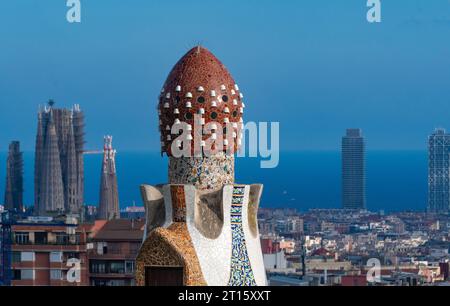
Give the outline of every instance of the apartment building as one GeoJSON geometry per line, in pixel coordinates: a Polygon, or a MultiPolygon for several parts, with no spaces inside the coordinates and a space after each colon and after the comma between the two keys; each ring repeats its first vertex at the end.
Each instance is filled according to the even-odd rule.
{"type": "Polygon", "coordinates": [[[92,236],[88,245],[89,271],[89,284],[92,286],[131,286],[135,285],[135,259],[143,239],[145,220],[123,219],[112,219],[108,221],[95,221],[99,228],[92,236]],[[101,226],[99,222],[105,222],[101,226]]]}
{"type": "Polygon", "coordinates": [[[16,223],[12,227],[11,262],[10,273],[12,286],[18,286],[22,285],[29,286],[66,286],[70,285],[75,286],[88,285],[87,253],[86,244],[88,236],[93,227],[89,225],[78,225],[75,219],[55,220],[50,217],[28,217],[27,219],[16,223]]]}

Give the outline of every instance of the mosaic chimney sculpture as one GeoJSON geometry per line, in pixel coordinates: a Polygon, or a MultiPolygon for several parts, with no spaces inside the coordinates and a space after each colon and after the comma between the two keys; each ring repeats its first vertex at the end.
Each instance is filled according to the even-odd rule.
{"type": "Polygon", "coordinates": [[[258,231],[257,212],[262,189],[260,184],[248,185],[234,184],[234,154],[241,145],[242,116],[244,107],[243,96],[227,69],[213,54],[203,47],[195,47],[180,59],[170,73],[159,96],[158,112],[161,137],[161,154],[165,153],[169,158],[168,184],[155,186],[141,185],[141,191],[147,214],[146,234],[136,261],[136,280],[138,285],[266,285],[266,278],[258,231]],[[191,154],[178,156],[177,148],[191,154]],[[207,146],[211,149],[206,155],[207,146]]]}
{"type": "Polygon", "coordinates": [[[118,189],[117,181],[115,160],[116,150],[113,149],[112,144],[112,136],[104,136],[104,149],[102,167],[100,187],[99,219],[105,220],[109,220],[113,219],[120,218],[119,206],[118,189]]]}

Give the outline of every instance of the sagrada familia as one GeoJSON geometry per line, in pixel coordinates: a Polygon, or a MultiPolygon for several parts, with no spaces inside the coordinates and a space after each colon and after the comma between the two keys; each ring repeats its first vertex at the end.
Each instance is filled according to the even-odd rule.
{"type": "MultiPolygon", "coordinates": [[[[84,161],[83,156],[86,152],[84,148],[84,114],[79,105],[74,105],[72,109],[62,109],[54,107],[54,103],[51,99],[47,105],[39,109],[35,156],[35,206],[34,213],[39,216],[66,214],[82,216],[84,212],[83,206],[84,196],[84,161]]],[[[107,220],[120,218],[119,203],[115,158],[116,152],[112,146],[112,136],[104,136],[103,159],[101,169],[100,198],[97,218],[107,220]]]]}
{"type": "Polygon", "coordinates": [[[257,212],[263,185],[257,184],[248,185],[235,183],[234,153],[240,148],[243,123],[242,115],[244,110],[243,94],[224,65],[208,50],[200,46],[192,49],[179,60],[170,73],[161,91],[157,109],[159,116],[159,128],[161,136],[161,152],[168,156],[168,183],[155,186],[141,185],[141,191],[146,210],[147,221],[145,239],[136,260],[136,281],[138,285],[180,285],[251,286],[267,284],[258,231],[257,212]],[[202,152],[209,141],[224,136],[222,148],[211,155],[176,156],[172,150],[187,143],[179,143],[178,135],[173,133],[173,125],[183,125],[191,134],[187,135],[186,140],[191,143],[192,153],[202,152]],[[203,127],[209,126],[212,133],[206,134],[194,130],[196,125],[203,127]],[[196,137],[200,137],[200,148],[194,144],[196,137]]]}
{"type": "Polygon", "coordinates": [[[84,142],[84,114],[80,109],[79,105],[74,105],[73,109],[58,109],[53,107],[54,102],[50,101],[48,105],[38,111],[38,123],[36,140],[35,161],[35,214],[40,215],[45,215],[49,213],[64,213],[77,214],[81,213],[83,204],[84,184],[83,148],[84,142]]]}
{"type": "Polygon", "coordinates": [[[103,159],[100,186],[100,199],[98,209],[98,218],[104,220],[108,220],[120,218],[119,203],[118,188],[115,159],[116,151],[112,145],[112,136],[108,135],[104,137],[103,159]]]}

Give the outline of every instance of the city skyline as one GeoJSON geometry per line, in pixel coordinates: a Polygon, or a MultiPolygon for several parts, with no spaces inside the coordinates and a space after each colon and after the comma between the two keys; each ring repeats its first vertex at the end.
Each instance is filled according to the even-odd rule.
{"type": "MultiPolygon", "coordinates": [[[[331,192],[328,198],[321,196],[317,197],[316,201],[312,202],[310,200],[311,195],[305,196],[298,195],[298,191],[292,190],[289,186],[283,187],[278,186],[272,190],[268,196],[270,198],[264,201],[264,206],[273,207],[278,207],[281,205],[292,205],[306,209],[313,207],[324,207],[334,208],[341,205],[337,199],[342,197],[342,193],[333,193],[334,191],[322,183],[321,183],[327,192],[327,193],[331,192]],[[277,198],[277,194],[283,194],[282,198],[284,198],[282,202],[277,201],[275,203],[272,199],[277,198]],[[289,196],[284,196],[284,194],[288,191],[289,196]],[[291,197],[290,201],[287,197],[291,197]]],[[[371,210],[383,209],[388,211],[391,210],[395,211],[401,209],[405,209],[405,207],[401,208],[403,204],[398,205],[394,202],[395,197],[392,197],[392,202],[386,201],[386,197],[383,201],[383,196],[374,196],[380,188],[384,190],[389,183],[384,181],[382,183],[374,184],[372,179],[375,175],[371,174],[369,176],[369,185],[373,185],[369,189],[370,198],[367,208],[371,210]]],[[[125,198],[121,200],[126,206],[136,201],[139,203],[139,198],[137,190],[134,186],[138,186],[137,178],[129,181],[130,175],[126,166],[123,170],[125,177],[125,181],[120,184],[125,190],[125,198]],[[134,181],[133,189],[136,189],[130,193],[131,184],[134,181]]],[[[32,166],[29,159],[27,159],[25,164],[26,168],[25,177],[25,193],[26,205],[29,206],[33,204],[29,199],[29,191],[36,186],[31,186],[27,181],[30,174],[30,170],[29,167],[32,166]]],[[[427,206],[426,201],[415,200],[415,203],[410,206],[412,210],[424,210],[427,206]]],[[[92,174],[88,184],[88,189],[94,189],[99,180],[96,174],[94,177],[94,185],[92,185],[93,179],[92,174]]],[[[92,191],[88,191],[89,197],[90,200],[84,203],[89,204],[98,203],[98,194],[94,197],[92,197],[92,191]]],[[[401,169],[397,163],[392,162],[392,166],[388,170],[397,170],[403,172],[401,169]]],[[[407,183],[405,182],[405,186],[403,192],[398,192],[398,196],[404,195],[409,192],[407,190],[407,183]]],[[[159,175],[151,178],[155,180],[159,177],[165,180],[164,176],[159,175]]],[[[243,176],[239,175],[239,177],[244,178],[249,175],[245,172],[243,176]]],[[[136,177],[142,177],[146,173],[141,173],[136,177]]],[[[329,176],[333,176],[331,168],[328,175],[329,176]]],[[[421,184],[426,185],[425,179],[421,184]]],[[[4,182],[5,181],[0,181],[0,187],[4,182]]],[[[418,186],[420,191],[423,186],[418,186]]],[[[304,168],[298,171],[304,172],[304,168]]],[[[264,169],[260,169],[259,172],[264,171],[264,169]]],[[[372,152],[369,156],[374,156],[372,152]]],[[[273,185],[273,181],[268,188],[273,185]]],[[[30,154],[25,152],[26,156],[30,154]]],[[[422,198],[421,194],[418,199],[422,198]]],[[[90,131],[86,131],[88,135],[90,131]]],[[[373,173],[372,169],[369,173],[373,173]]],[[[145,177],[145,181],[149,178],[145,177]]],[[[127,156],[126,152],[124,156],[127,156]]],[[[417,165],[413,166],[417,168],[417,165]]],[[[311,191],[307,192],[311,194],[311,191]]],[[[0,172],[4,169],[2,168],[0,172]]],[[[371,160],[371,157],[368,159],[371,160]]]]}
{"type": "MultiPolygon", "coordinates": [[[[250,165],[258,166],[258,160],[250,158],[237,158],[236,161],[244,167],[236,173],[240,181],[248,179],[257,174],[261,177],[261,181],[267,184],[267,192],[263,200],[265,207],[296,207],[302,210],[310,208],[334,208],[341,207],[341,154],[339,150],[332,152],[309,152],[287,153],[282,154],[280,167],[270,170],[255,168],[252,172],[246,171],[250,165]],[[279,180],[273,179],[281,175],[289,178],[295,175],[301,184],[300,188],[294,187],[290,180],[279,180]],[[298,177],[297,171],[303,175],[298,177]]],[[[427,151],[383,152],[373,152],[368,149],[368,209],[373,211],[383,209],[387,211],[395,211],[408,209],[419,210],[425,210],[427,203],[427,151]],[[391,173],[387,178],[383,173],[391,173]]],[[[135,153],[119,152],[118,159],[118,165],[121,206],[130,205],[135,201],[139,204],[139,192],[136,188],[140,181],[157,182],[167,180],[167,175],[164,170],[164,159],[159,160],[159,153],[135,153]],[[146,174],[150,171],[154,174],[150,177],[146,174]],[[153,169],[160,169],[156,174],[153,169]]],[[[90,155],[85,155],[86,199],[86,204],[91,205],[98,203],[98,191],[100,180],[98,169],[102,162],[100,155],[90,155]]],[[[33,177],[33,152],[25,152],[24,195],[25,203],[28,207],[32,203],[33,177]]],[[[0,181],[0,188],[4,188],[5,179],[0,181]]],[[[5,166],[0,171],[0,175],[4,177],[5,166]]],[[[6,166],[6,155],[3,154],[4,164],[6,166]]]]}

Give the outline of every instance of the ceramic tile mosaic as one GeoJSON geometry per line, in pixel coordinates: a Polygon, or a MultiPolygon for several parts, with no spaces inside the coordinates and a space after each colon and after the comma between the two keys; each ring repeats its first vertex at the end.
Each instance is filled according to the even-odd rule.
{"type": "Polygon", "coordinates": [[[230,274],[231,252],[231,236],[230,212],[232,193],[232,185],[225,185],[220,193],[220,197],[214,197],[218,206],[222,206],[222,214],[223,222],[218,235],[211,239],[209,236],[205,236],[202,231],[200,231],[196,221],[199,216],[198,211],[197,200],[199,191],[196,190],[194,186],[190,185],[185,187],[187,208],[187,225],[193,244],[198,256],[205,280],[208,285],[217,286],[227,286],[230,274]]]}
{"type": "Polygon", "coordinates": [[[231,218],[232,242],[231,274],[228,285],[233,286],[256,286],[256,284],[251,265],[248,256],[242,223],[242,209],[244,202],[244,193],[245,187],[236,185],[233,189],[232,204],[230,212],[231,218]]]}
{"type": "Polygon", "coordinates": [[[145,286],[145,267],[152,266],[178,266],[183,267],[184,285],[197,286],[206,285],[199,263],[197,255],[193,247],[191,239],[185,222],[175,222],[167,228],[158,228],[152,231],[147,238],[141,248],[136,259],[136,284],[139,286],[145,286]]]}
{"type": "Polygon", "coordinates": [[[260,193],[252,192],[252,204],[248,205],[250,185],[234,185],[235,166],[233,153],[240,147],[244,105],[242,93],[226,68],[211,52],[200,46],[192,49],[178,61],[170,73],[160,93],[158,106],[161,152],[169,157],[168,184],[156,188],[149,186],[141,187],[143,199],[146,204],[148,234],[140,250],[136,260],[136,281],[138,285],[145,285],[145,268],[149,266],[174,266],[183,268],[184,285],[242,286],[267,285],[258,231],[256,216],[260,193]],[[205,143],[199,142],[203,152],[209,147],[207,140],[213,135],[217,141],[221,139],[222,134],[227,141],[219,152],[203,157],[185,157],[175,158],[171,153],[172,144],[178,135],[172,134],[171,128],[178,123],[186,123],[191,129],[192,153],[200,148],[194,145],[198,134],[205,143]],[[200,120],[194,123],[195,115],[200,115],[200,120]],[[202,131],[209,123],[211,130],[202,131]],[[198,124],[203,128],[197,130],[198,124]]]}
{"type": "MultiPolygon", "coordinates": [[[[187,52],[173,68],[166,80],[159,97],[158,109],[160,122],[161,144],[161,152],[171,156],[171,144],[177,136],[172,134],[170,130],[176,119],[194,126],[194,114],[201,114],[205,124],[215,122],[223,125],[226,120],[237,125],[241,123],[244,108],[243,95],[227,69],[210,51],[202,47],[198,46],[187,52]]],[[[229,148],[223,147],[234,153],[240,147],[236,141],[229,148]]],[[[207,139],[210,135],[204,135],[203,140],[207,139]]],[[[194,145],[192,141],[192,154],[194,151],[194,145]]],[[[236,128],[232,128],[234,132],[238,132],[236,128]]]]}
{"type": "Polygon", "coordinates": [[[184,185],[171,185],[170,187],[171,191],[172,205],[172,214],[173,222],[185,222],[186,220],[186,205],[185,200],[184,185]]]}
{"type": "MultiPolygon", "coordinates": [[[[245,185],[244,201],[244,205],[242,211],[242,223],[246,246],[254,277],[257,285],[262,286],[267,285],[267,279],[264,264],[263,255],[261,249],[259,232],[256,226],[256,231],[252,234],[251,228],[251,224],[249,222],[252,212],[251,213],[252,206],[257,206],[259,202],[259,197],[251,199],[256,202],[252,204],[250,202],[250,195],[252,188],[255,195],[256,189],[262,190],[262,185],[258,184],[254,184],[252,185],[245,185]]],[[[257,225],[257,220],[255,220],[256,224],[257,225]]]]}
{"type": "Polygon", "coordinates": [[[218,155],[207,158],[181,158],[169,157],[169,182],[172,184],[190,184],[195,186],[200,190],[219,190],[223,185],[232,184],[234,183],[234,156],[229,156],[223,153],[218,154],[218,155]]]}

